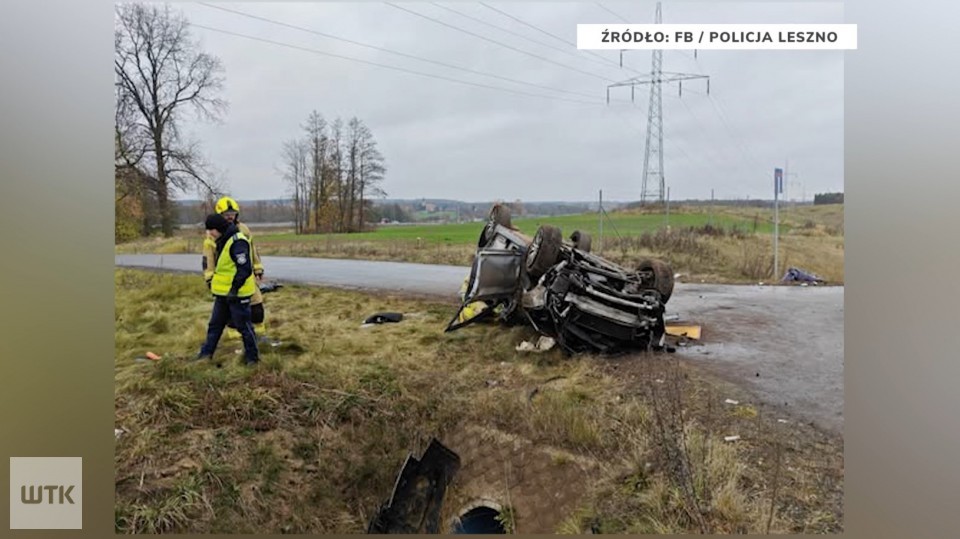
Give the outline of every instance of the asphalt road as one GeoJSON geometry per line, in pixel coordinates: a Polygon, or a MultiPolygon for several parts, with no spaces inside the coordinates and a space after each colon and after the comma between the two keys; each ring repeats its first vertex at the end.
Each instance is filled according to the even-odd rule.
{"type": "MultiPolygon", "coordinates": [[[[775,287],[678,283],[668,306],[668,312],[703,326],[703,345],[679,349],[679,355],[750,391],[761,401],[836,434],[843,434],[843,312],[844,292],[842,287],[775,287]]],[[[347,260],[281,257],[263,257],[267,281],[398,292],[454,298],[470,269],[465,267],[347,260]]],[[[184,272],[200,272],[201,256],[182,255],[116,255],[116,265],[184,272]]]]}

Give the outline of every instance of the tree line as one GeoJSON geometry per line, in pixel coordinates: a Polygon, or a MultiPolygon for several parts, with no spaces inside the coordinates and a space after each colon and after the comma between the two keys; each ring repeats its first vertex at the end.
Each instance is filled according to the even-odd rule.
{"type": "Polygon", "coordinates": [[[838,193],[823,193],[815,194],[814,199],[814,205],[835,204],[843,204],[844,200],[844,193],[840,192],[838,193]]]}
{"type": "Polygon", "coordinates": [[[298,234],[307,233],[330,232],[345,233],[363,231],[365,225],[370,219],[373,199],[385,196],[382,185],[386,169],[384,160],[371,130],[355,116],[345,123],[339,118],[329,123],[316,109],[310,113],[302,127],[302,135],[284,143],[282,150],[283,174],[293,200],[295,228],[298,234]]]}
{"type": "MultiPolygon", "coordinates": [[[[116,241],[124,241],[159,232],[171,237],[178,221],[177,193],[194,193],[203,200],[202,209],[210,212],[217,197],[228,194],[201,154],[200,144],[185,135],[182,124],[190,113],[206,121],[220,121],[227,110],[227,102],[220,97],[224,83],[222,62],[216,57],[201,50],[184,15],[167,4],[122,3],[115,6],[115,197],[116,241]]],[[[359,232],[371,217],[371,199],[383,196],[384,160],[370,129],[355,116],[345,123],[338,118],[330,124],[315,110],[304,123],[302,136],[282,144],[283,179],[290,188],[297,232],[359,232]]]]}

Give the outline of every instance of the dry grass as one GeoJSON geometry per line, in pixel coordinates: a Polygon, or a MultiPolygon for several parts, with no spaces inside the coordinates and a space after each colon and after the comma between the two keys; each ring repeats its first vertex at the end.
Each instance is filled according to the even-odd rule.
{"type": "MultiPolygon", "coordinates": [[[[689,497],[683,498],[667,454],[659,449],[656,425],[666,412],[655,407],[642,377],[611,371],[609,367],[661,363],[637,359],[615,362],[590,357],[566,358],[556,350],[540,355],[521,355],[513,350],[519,340],[533,336],[528,328],[474,327],[447,335],[441,331],[454,311],[453,305],[325,289],[289,287],[267,297],[267,332],[284,345],[264,348],[262,365],[252,371],[240,365],[239,336],[226,333],[217,354],[224,366],[191,362],[203,338],[210,305],[199,277],[121,270],[116,271],[116,422],[126,431],[116,443],[116,530],[122,533],[347,533],[364,531],[371,514],[391,490],[396,470],[408,452],[465,425],[493,428],[569,456],[610,463],[593,484],[570,486],[598,493],[561,530],[597,526],[604,531],[653,530],[699,531],[699,524],[689,517],[689,497]],[[407,313],[404,322],[360,329],[364,316],[386,310],[407,313]],[[149,350],[164,356],[159,362],[134,360],[149,350]]],[[[709,528],[716,531],[755,530],[763,524],[769,501],[769,472],[755,463],[755,455],[719,441],[720,432],[695,419],[705,394],[684,389],[685,428],[694,496],[709,510],[709,528]]],[[[778,508],[775,529],[834,530],[841,526],[837,502],[813,473],[791,461],[796,470],[782,488],[782,499],[805,501],[778,508]]],[[[759,418],[731,416],[736,421],[753,425],[759,418]]]]}
{"type": "Polygon", "coordinates": [[[762,415],[740,413],[743,408],[723,405],[724,397],[737,396],[736,389],[702,377],[690,367],[670,360],[636,367],[625,373],[651,413],[644,426],[628,434],[632,451],[623,453],[621,461],[612,461],[603,477],[592,489],[590,501],[560,526],[562,533],[658,533],[834,533],[842,531],[842,487],[843,465],[842,444],[802,424],[784,424],[762,415]],[[730,444],[723,437],[735,433],[743,438],[730,444]]]}

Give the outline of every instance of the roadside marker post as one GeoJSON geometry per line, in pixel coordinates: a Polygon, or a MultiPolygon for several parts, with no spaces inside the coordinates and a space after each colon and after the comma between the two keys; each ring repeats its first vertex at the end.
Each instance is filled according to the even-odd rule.
{"type": "Polygon", "coordinates": [[[775,168],[774,174],[775,186],[774,192],[775,198],[774,247],[774,279],[778,278],[779,272],[778,256],[779,218],[779,196],[783,191],[783,182],[784,170],[780,168],[775,168]]]}

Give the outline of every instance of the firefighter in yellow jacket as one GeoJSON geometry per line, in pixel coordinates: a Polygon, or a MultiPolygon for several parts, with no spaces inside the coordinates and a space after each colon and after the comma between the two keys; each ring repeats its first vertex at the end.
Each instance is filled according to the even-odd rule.
{"type": "Polygon", "coordinates": [[[259,361],[259,353],[256,334],[251,320],[251,299],[257,290],[252,264],[252,250],[249,241],[235,224],[229,222],[221,214],[211,214],[206,218],[205,225],[206,229],[215,241],[216,263],[210,283],[210,288],[215,300],[208,327],[206,340],[202,346],[197,359],[212,359],[227,322],[231,322],[241,335],[244,348],[246,365],[256,365],[259,361]]]}
{"type": "MultiPolygon", "coordinates": [[[[253,243],[252,233],[247,226],[239,221],[239,204],[233,199],[229,197],[222,197],[215,204],[216,213],[222,215],[230,223],[236,225],[239,230],[248,240],[252,256],[253,270],[257,286],[257,290],[251,299],[251,307],[252,321],[258,328],[258,332],[264,340],[263,324],[265,317],[262,294],[259,289],[259,285],[262,281],[264,270],[260,257],[253,243]]],[[[216,265],[216,247],[215,242],[208,233],[203,244],[203,271],[205,280],[209,287],[216,265]]],[[[232,327],[231,323],[228,327],[232,327]]]]}

